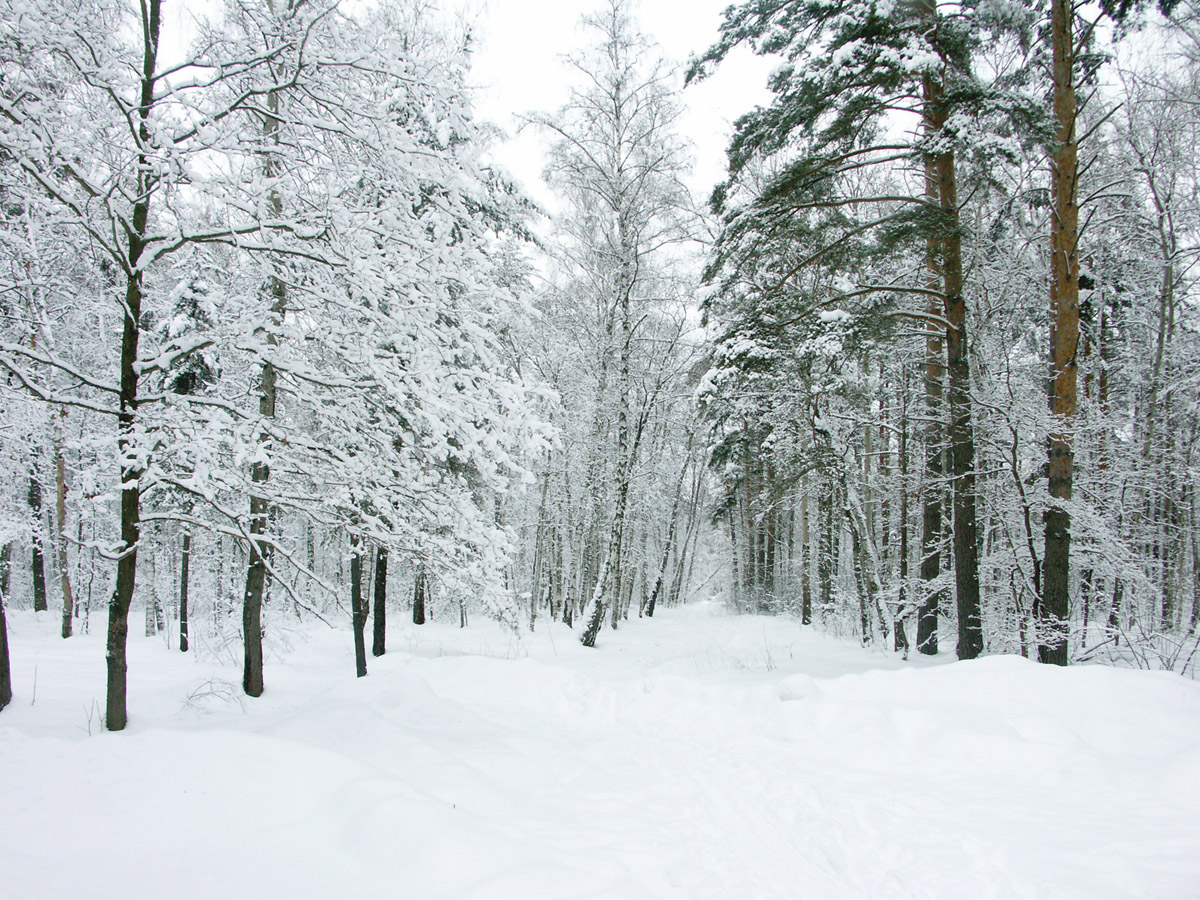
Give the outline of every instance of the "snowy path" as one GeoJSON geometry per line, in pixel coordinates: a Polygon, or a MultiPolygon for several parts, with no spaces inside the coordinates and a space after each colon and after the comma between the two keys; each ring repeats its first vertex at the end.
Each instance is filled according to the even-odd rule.
{"type": "Polygon", "coordinates": [[[519,646],[492,626],[395,628],[388,653],[355,681],[347,634],[319,631],[267,670],[267,695],[253,703],[222,692],[184,702],[212,678],[237,685],[237,670],[181,657],[153,639],[131,642],[131,727],[125,734],[88,736],[86,709],[103,691],[102,642],[98,636],[63,643],[53,637],[53,620],[13,615],[14,676],[20,695],[0,717],[0,898],[333,898],[359,894],[432,900],[602,898],[609,900],[803,898],[1200,898],[1200,686],[1177,676],[1090,668],[1051,670],[1013,658],[910,663],[804,632],[788,621],[725,617],[698,606],[628,625],[588,652],[558,627],[519,646]],[[28,704],[32,667],[39,671],[36,704],[28,704]]]}

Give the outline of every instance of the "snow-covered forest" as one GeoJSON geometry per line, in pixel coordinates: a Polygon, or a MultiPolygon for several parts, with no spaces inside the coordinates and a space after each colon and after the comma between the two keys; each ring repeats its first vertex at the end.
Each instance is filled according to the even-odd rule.
{"type": "Polygon", "coordinates": [[[521,110],[520,133],[537,137],[546,203],[497,161],[513,136],[476,111],[471,16],[421,0],[0,0],[0,818],[22,826],[15,846],[0,827],[0,897],[123,896],[122,852],[142,897],[209,863],[154,835],[161,787],[225,866],[188,879],[176,896],[329,896],[340,884],[416,897],[947,897],[988,884],[991,896],[1186,897],[1200,889],[1200,688],[1200,3],[1195,0],[744,0],[729,7],[688,61],[669,58],[642,28],[635,0],[597,0],[564,52],[568,98],[559,108],[521,110]],[[766,94],[730,124],[724,179],[696,190],[688,97],[752,54],[771,65],[766,94]],[[291,808],[304,840],[250,826],[291,808]],[[141,844],[104,835],[104,809],[141,844]],[[43,845],[79,862],[51,875],[43,845]],[[826,778],[821,796],[786,781],[826,778]],[[218,798],[197,808],[188,786],[218,798]]]}

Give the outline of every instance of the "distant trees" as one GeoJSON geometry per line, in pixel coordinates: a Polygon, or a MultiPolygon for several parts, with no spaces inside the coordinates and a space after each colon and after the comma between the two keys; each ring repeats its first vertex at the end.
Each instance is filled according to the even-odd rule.
{"type": "Polygon", "coordinates": [[[561,396],[561,442],[538,472],[542,485],[535,527],[533,606],[547,600],[552,614],[582,621],[581,642],[592,647],[606,622],[615,628],[633,606],[645,607],[659,569],[688,552],[676,536],[681,526],[677,508],[665,533],[651,526],[656,509],[672,504],[669,494],[690,464],[694,448],[685,441],[687,405],[680,397],[697,344],[689,342],[678,262],[697,225],[682,178],[687,162],[685,148],[675,130],[678,113],[671,73],[656,56],[654,46],[637,29],[625,0],[612,0],[586,21],[595,42],[573,64],[584,80],[561,111],[536,120],[554,139],[546,175],[566,203],[556,234],[554,282],[540,301],[551,329],[564,343],[543,348],[534,364],[561,396]],[[665,547],[668,563],[654,564],[645,552],[652,540],[665,547]]]}

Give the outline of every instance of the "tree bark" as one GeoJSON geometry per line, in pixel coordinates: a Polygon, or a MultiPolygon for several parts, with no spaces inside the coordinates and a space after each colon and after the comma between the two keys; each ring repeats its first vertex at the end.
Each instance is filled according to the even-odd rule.
{"type": "Polygon", "coordinates": [[[810,541],[809,517],[808,513],[809,503],[807,488],[807,476],[802,483],[800,502],[800,557],[799,561],[801,578],[801,625],[810,625],[812,621],[812,593],[810,573],[809,547],[810,541]]]}
{"type": "Polygon", "coordinates": [[[365,640],[365,628],[367,617],[367,604],[362,588],[362,541],[357,535],[352,534],[350,538],[350,570],[352,621],[354,636],[356,675],[361,678],[367,675],[365,640]]]}
{"type": "Polygon", "coordinates": [[[1057,132],[1051,170],[1052,201],[1050,306],[1052,319],[1050,342],[1052,356],[1050,406],[1055,422],[1048,443],[1049,494],[1052,500],[1045,517],[1045,547],[1042,571],[1041,626],[1039,630],[1039,661],[1064,666],[1068,661],[1067,631],[1069,615],[1070,515],[1064,504],[1071,499],[1074,457],[1070,424],[1076,412],[1077,370],[1076,354],[1079,336],[1079,284],[1076,116],[1074,65],[1073,3],[1064,0],[1051,0],[1051,37],[1053,48],[1053,103],[1057,132]]]}
{"type": "Polygon", "coordinates": [[[6,542],[0,549],[0,595],[9,596],[11,574],[12,542],[6,542]]]}
{"type": "Polygon", "coordinates": [[[134,595],[140,527],[140,479],[143,471],[138,461],[135,421],[137,416],[139,371],[137,367],[143,294],[143,274],[140,267],[149,221],[149,205],[155,179],[147,150],[153,143],[148,121],[154,101],[155,75],[161,18],[161,0],[147,0],[142,6],[143,52],[138,118],[137,190],[132,210],[125,265],[126,282],[119,374],[118,455],[121,474],[120,529],[121,545],[115,588],[110,600],[106,646],[106,728],[111,731],[122,731],[127,723],[127,656],[128,615],[134,595]]]}
{"type": "Polygon", "coordinates": [[[386,649],[386,596],[388,552],[387,547],[381,544],[377,546],[373,589],[374,593],[373,632],[372,655],[376,657],[384,656],[386,649]]]}
{"type": "MultiPolygon", "coordinates": [[[[262,608],[267,576],[267,545],[259,540],[268,530],[269,503],[265,496],[254,492],[250,498],[249,555],[246,583],[243,598],[243,624],[244,658],[243,685],[245,693],[252,697],[261,696],[263,689],[262,608]]],[[[278,346],[278,331],[282,326],[287,306],[287,288],[282,279],[273,274],[269,280],[269,289],[272,300],[266,331],[266,342],[269,347],[278,346]]],[[[277,371],[269,357],[262,364],[259,383],[259,411],[261,419],[269,421],[275,417],[277,396],[277,371]]],[[[278,141],[280,122],[276,115],[278,111],[278,97],[275,91],[270,91],[266,100],[268,115],[263,126],[264,136],[269,140],[278,141]]],[[[252,466],[251,481],[253,486],[263,485],[269,480],[270,471],[265,452],[260,450],[259,457],[252,466]]],[[[272,189],[267,199],[273,214],[278,217],[282,214],[282,201],[277,191],[272,189]]],[[[277,173],[278,161],[268,152],[264,165],[264,174],[269,180],[277,173]]],[[[265,426],[260,425],[258,440],[261,449],[271,442],[265,426]]]]}
{"type": "Polygon", "coordinates": [[[419,566],[414,581],[413,603],[412,622],[417,625],[423,625],[426,620],[427,580],[424,566],[419,566]]]}
{"type": "Polygon", "coordinates": [[[0,590],[0,710],[7,706],[12,698],[11,671],[6,617],[5,612],[5,592],[0,590]]]}
{"type": "Polygon", "coordinates": [[[31,514],[32,579],[34,606],[34,611],[44,611],[48,610],[43,533],[42,489],[35,470],[31,470],[28,491],[28,503],[31,514]]]}
{"type": "MultiPolygon", "coordinates": [[[[973,659],[983,651],[983,643],[978,567],[978,537],[976,515],[975,467],[968,341],[955,156],[952,150],[932,155],[932,172],[926,163],[926,196],[931,199],[930,175],[936,180],[937,203],[941,218],[935,245],[940,261],[944,317],[946,321],[947,382],[950,419],[949,428],[953,518],[953,547],[958,625],[957,656],[961,659],[973,659]]],[[[936,135],[945,127],[948,115],[944,100],[944,84],[927,75],[923,81],[925,125],[936,135]]]]}
{"type": "MultiPolygon", "coordinates": [[[[66,502],[67,490],[60,425],[56,424],[55,443],[56,485],[56,504],[57,554],[63,603],[61,629],[61,638],[66,639],[72,636],[74,605],[73,593],[70,578],[66,533],[66,502]]],[[[59,414],[65,416],[65,408],[59,414]]]]}
{"type": "Polygon", "coordinates": [[[179,648],[181,652],[186,652],[189,648],[188,619],[189,585],[189,577],[191,546],[191,534],[185,530],[182,540],[180,570],[179,609],[179,648]]]}

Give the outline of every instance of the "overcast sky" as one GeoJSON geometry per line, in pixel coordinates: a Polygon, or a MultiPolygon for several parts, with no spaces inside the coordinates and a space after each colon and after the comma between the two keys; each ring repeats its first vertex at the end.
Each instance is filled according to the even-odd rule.
{"type": "MultiPolygon", "coordinates": [[[[467,0],[475,42],[473,77],[478,89],[476,114],[498,124],[513,136],[494,154],[540,203],[553,207],[549,193],[540,181],[544,141],[529,129],[518,137],[519,115],[531,112],[552,112],[567,100],[572,74],[562,57],[584,46],[589,37],[580,24],[583,15],[597,10],[600,0],[467,0]]],[[[774,64],[745,52],[732,56],[711,79],[683,91],[684,112],[679,125],[680,133],[693,143],[697,163],[689,186],[703,200],[723,174],[724,152],[733,122],[740,114],[766,98],[765,78],[774,64]]],[[[732,0],[640,0],[634,11],[641,30],[659,43],[665,59],[679,64],[681,81],[688,57],[707,48],[717,36],[722,11],[732,0]]]]}

